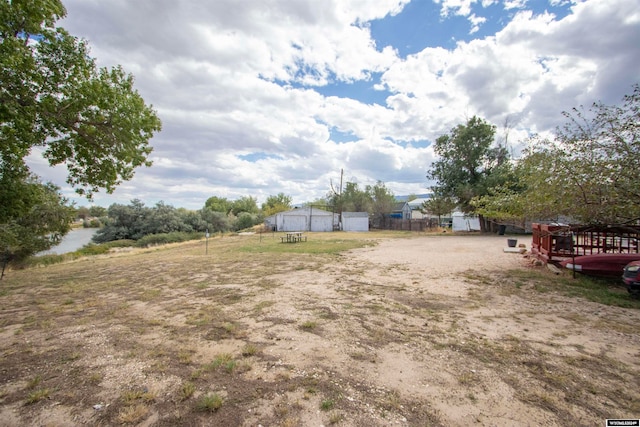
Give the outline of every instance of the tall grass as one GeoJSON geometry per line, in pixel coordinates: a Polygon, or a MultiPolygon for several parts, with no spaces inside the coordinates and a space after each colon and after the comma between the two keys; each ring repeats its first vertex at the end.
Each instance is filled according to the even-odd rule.
{"type": "Polygon", "coordinates": [[[170,233],[148,235],[136,241],[128,239],[114,241],[98,244],[90,243],[75,251],[59,255],[53,254],[38,256],[34,256],[29,258],[18,265],[13,265],[14,268],[24,268],[40,266],[46,266],[74,260],[83,257],[100,255],[109,253],[112,248],[131,247],[137,247],[141,248],[172,243],[177,243],[201,239],[203,233],[170,232],[170,233]]]}
{"type": "MultiPolygon", "coordinates": [[[[532,285],[536,291],[544,293],[554,292],[573,298],[577,297],[601,304],[626,308],[640,309],[640,299],[631,297],[622,283],[621,278],[602,278],[578,274],[575,278],[565,272],[558,276],[553,276],[543,271],[529,270],[513,270],[505,273],[502,283],[510,283],[515,286],[511,291],[515,291],[523,285],[528,284],[532,285]]],[[[495,283],[495,277],[486,277],[491,279],[491,283],[495,283]]]]}
{"type": "Polygon", "coordinates": [[[193,240],[197,240],[202,238],[202,233],[196,232],[186,233],[188,232],[172,232],[168,233],[147,235],[143,237],[135,242],[135,247],[146,247],[174,243],[178,243],[193,240]]]}

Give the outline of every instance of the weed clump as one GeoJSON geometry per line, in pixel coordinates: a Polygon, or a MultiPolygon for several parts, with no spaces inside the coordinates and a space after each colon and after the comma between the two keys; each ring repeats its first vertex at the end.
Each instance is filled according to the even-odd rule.
{"type": "Polygon", "coordinates": [[[204,412],[215,412],[221,408],[225,400],[217,393],[209,394],[201,396],[196,405],[196,410],[204,412]]]}

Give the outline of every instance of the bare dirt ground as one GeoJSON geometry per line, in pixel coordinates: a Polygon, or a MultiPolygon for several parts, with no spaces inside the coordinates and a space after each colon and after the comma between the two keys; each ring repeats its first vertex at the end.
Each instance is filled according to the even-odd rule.
{"type": "Polygon", "coordinates": [[[607,306],[554,291],[558,277],[544,269],[534,269],[523,255],[504,253],[505,236],[429,236],[379,239],[376,245],[332,255],[301,253],[238,253],[239,244],[256,236],[240,236],[212,242],[210,254],[202,254],[203,242],[82,260],[70,263],[9,273],[0,284],[0,426],[138,425],[143,426],[413,426],[444,425],[529,426],[603,425],[606,418],[640,418],[640,310],[607,306]]]}

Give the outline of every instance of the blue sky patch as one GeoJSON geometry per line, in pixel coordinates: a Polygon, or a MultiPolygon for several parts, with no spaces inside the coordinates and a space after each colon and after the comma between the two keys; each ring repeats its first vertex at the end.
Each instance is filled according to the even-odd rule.
{"type": "Polygon", "coordinates": [[[242,155],[235,156],[242,160],[252,162],[254,163],[261,160],[272,159],[282,159],[282,157],[277,155],[265,153],[263,152],[257,152],[253,153],[242,155]]]}
{"type": "Polygon", "coordinates": [[[356,99],[361,102],[368,105],[377,104],[386,107],[386,98],[393,94],[385,90],[376,90],[373,86],[379,83],[382,73],[372,73],[370,80],[362,80],[351,82],[341,82],[337,81],[331,84],[325,86],[313,88],[319,93],[326,97],[333,96],[344,98],[345,94],[352,99],[356,99]]]}
{"type": "Polygon", "coordinates": [[[511,20],[516,13],[523,10],[531,10],[537,15],[547,12],[553,13],[557,19],[562,19],[570,13],[570,2],[560,3],[554,6],[547,1],[534,0],[526,3],[525,7],[506,9],[503,2],[495,3],[484,8],[480,2],[471,4],[471,16],[484,19],[484,22],[472,23],[469,16],[456,15],[456,10],[450,10],[448,16],[441,16],[441,5],[428,0],[414,0],[405,6],[402,12],[394,16],[390,16],[370,22],[371,37],[376,41],[376,46],[379,51],[388,46],[394,46],[402,58],[420,52],[426,48],[440,47],[450,50],[456,48],[456,43],[461,41],[468,42],[475,39],[493,36],[504,28],[511,20]],[[477,26],[476,32],[471,31],[477,26]]]}
{"type": "Polygon", "coordinates": [[[330,139],[335,142],[340,143],[344,143],[356,141],[359,139],[351,132],[343,132],[334,127],[329,129],[330,133],[330,139]]]}

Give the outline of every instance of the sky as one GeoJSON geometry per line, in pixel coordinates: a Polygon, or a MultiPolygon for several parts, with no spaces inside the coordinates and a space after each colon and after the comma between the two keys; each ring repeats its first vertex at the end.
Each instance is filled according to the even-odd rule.
{"type": "MultiPolygon", "coordinates": [[[[63,0],[68,16],[57,23],[72,34],[87,40],[99,67],[121,66],[135,77],[135,88],[162,119],[163,129],[151,139],[153,167],[137,169],[134,178],[120,185],[113,194],[97,193],[93,203],[105,207],[139,198],[149,207],[161,201],[179,208],[200,209],[211,195],[234,200],[248,196],[256,198],[259,207],[269,195],[286,194],[297,204],[318,200],[339,184],[342,170],[344,182],[356,182],[361,189],[381,181],[396,195],[425,194],[434,183],[425,178],[435,157],[432,147],[434,140],[476,115],[497,126],[497,138],[504,138],[504,123],[509,123],[508,141],[514,157],[518,156],[527,137],[533,134],[551,135],[554,129],[565,122],[562,111],[599,101],[613,106],[640,81],[640,6],[637,0],[111,0],[63,0]]],[[[29,160],[34,173],[62,187],[62,193],[79,206],[92,205],[65,184],[65,167],[50,168],[35,152],[29,160]]]]}

